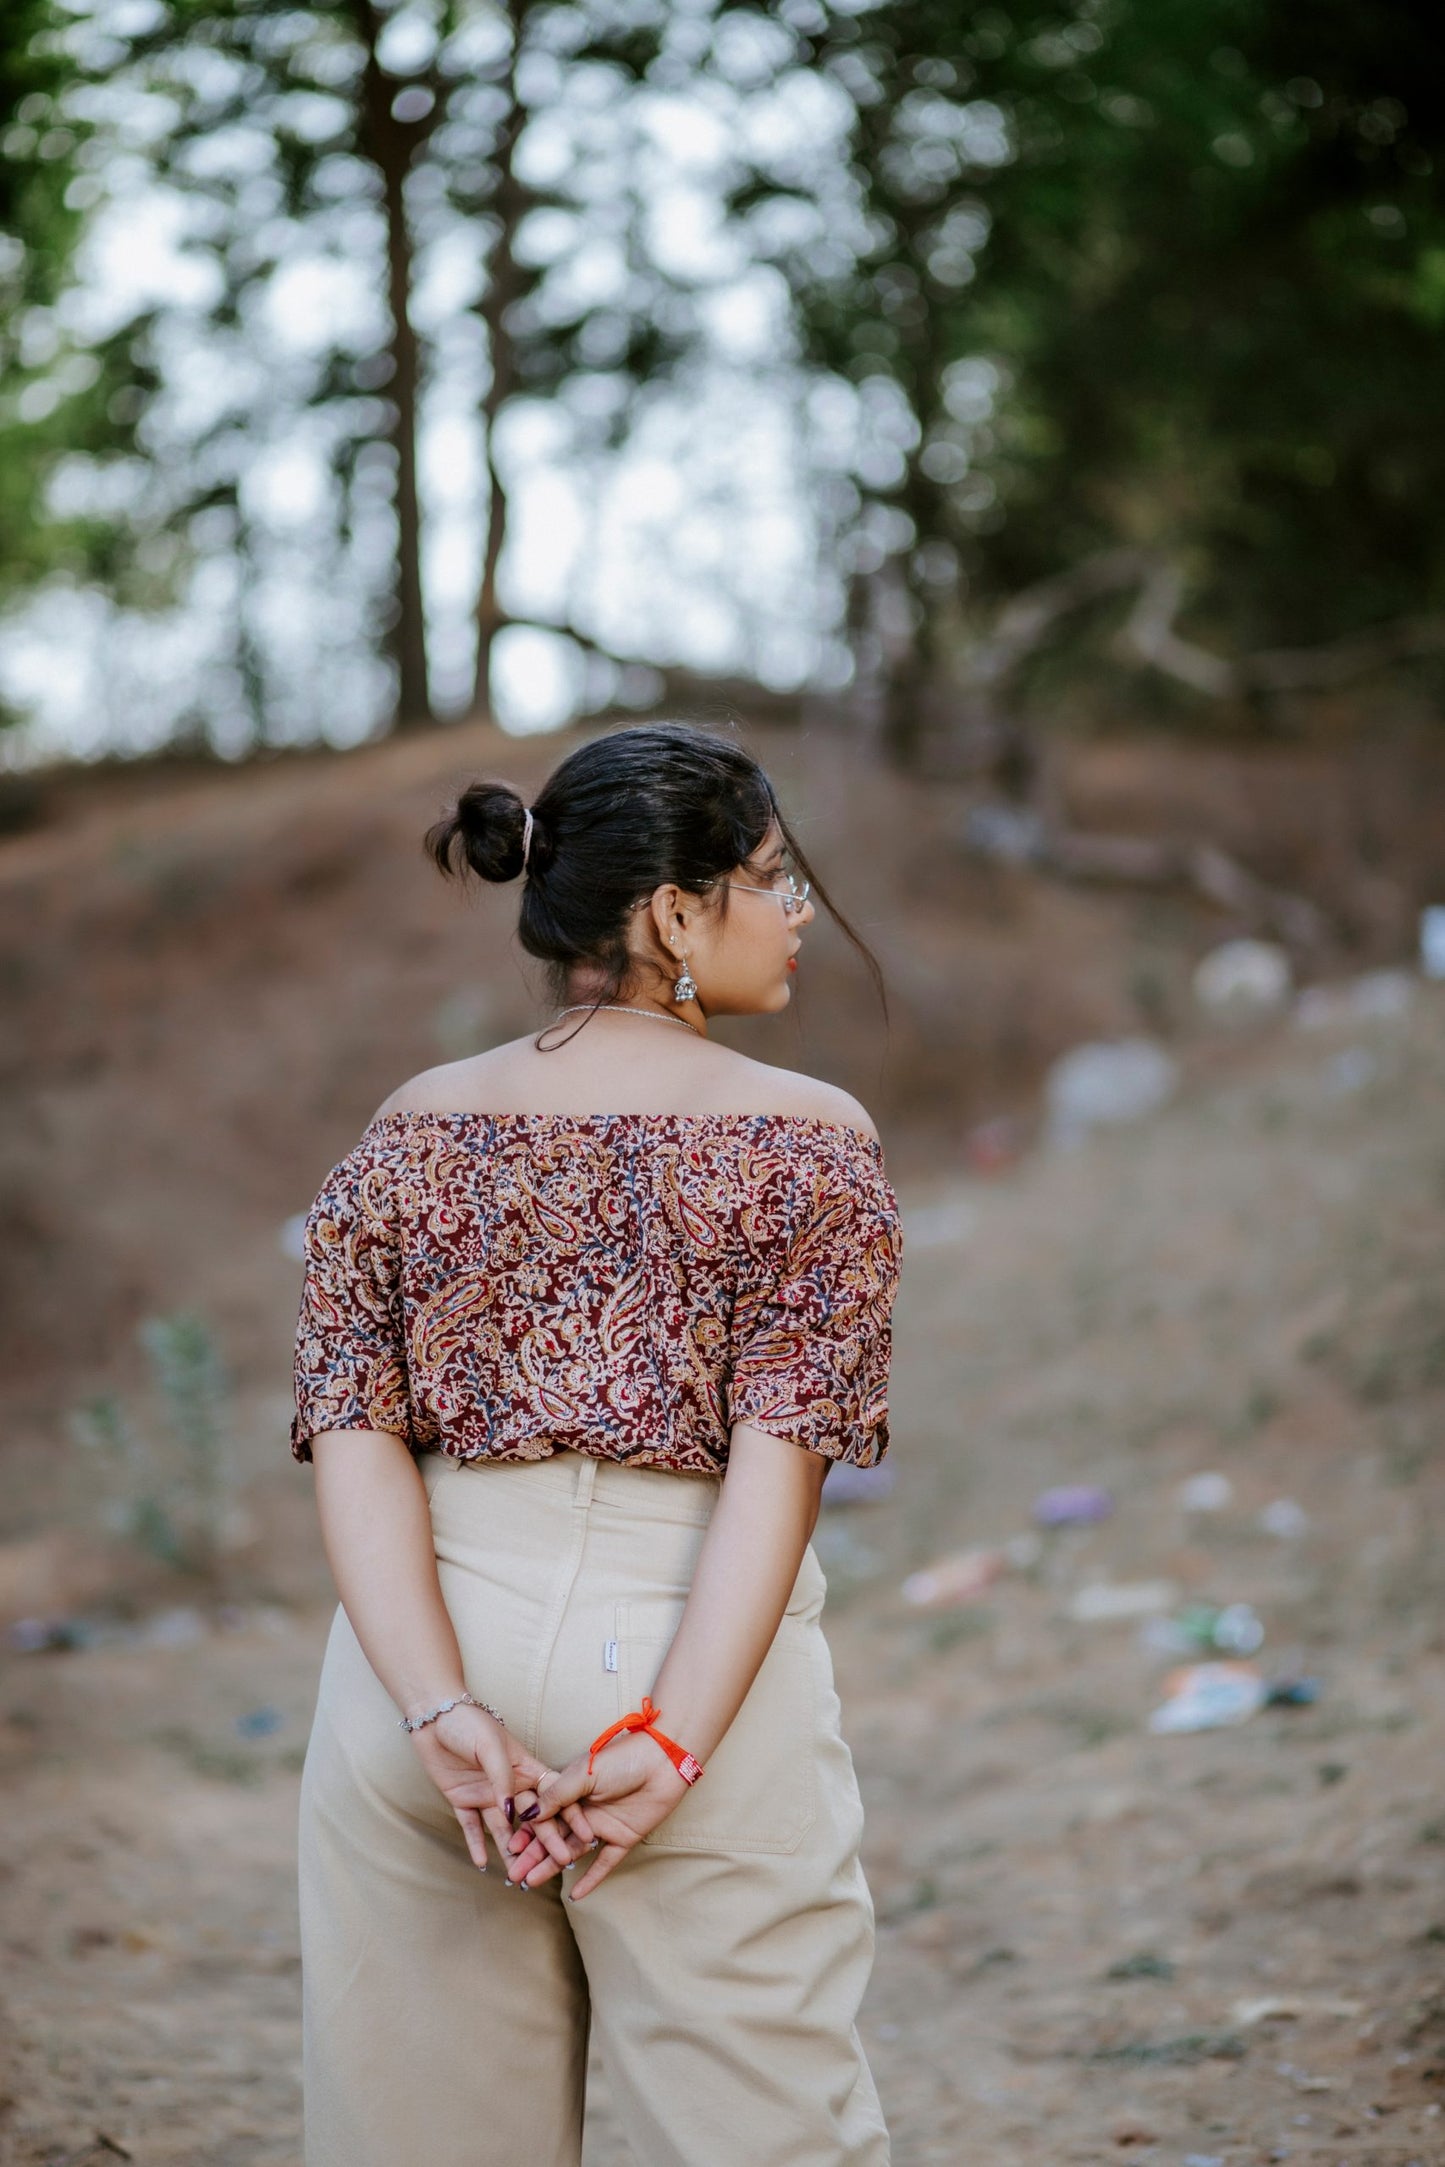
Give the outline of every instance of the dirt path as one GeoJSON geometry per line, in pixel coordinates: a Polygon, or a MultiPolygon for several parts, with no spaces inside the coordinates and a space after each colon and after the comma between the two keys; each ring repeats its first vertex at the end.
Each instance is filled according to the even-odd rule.
{"type": "MultiPolygon", "coordinates": [[[[914,1197],[895,1391],[898,1486],[890,1502],[830,1510],[821,1529],[837,1668],[870,1812],[869,1864],[880,1917],[879,1962],[864,2024],[903,2167],[1104,2161],[1435,2163],[1445,2159],[1445,1639],[1440,1612],[1445,1546],[1445,1271],[1445,1001],[1423,995],[1409,1023],[1331,1037],[1282,1034],[1147,1127],[984,1186],[914,1197]],[[1082,1586],[1161,1579],[1188,1597],[1253,1603],[1268,1626],[1262,1663],[1322,1680],[1321,1700],[1199,1738],[1154,1737],[1144,1727],[1168,1663],[1141,1647],[1136,1623],[1080,1623],[1069,1614],[1082,1586]],[[969,1609],[921,1614],[899,1599],[904,1575],[940,1552],[1020,1534],[1041,1487],[1064,1481],[1108,1484],[1119,1508],[1103,1527],[1063,1534],[969,1609]],[[1205,1469],[1228,1476],[1232,1501],[1212,1515],[1185,1513],[1178,1486],[1205,1469]],[[1259,1509],[1286,1496],[1309,1516],[1294,1540],[1261,1531],[1259,1509]]],[[[156,2167],[298,2167],[297,1965],[291,1879],[297,1775],[326,1613],[319,1597],[299,1610],[251,1611],[193,1646],[8,1658],[0,1690],[9,1803],[0,1831],[8,2017],[0,2158],[30,2167],[98,2167],[120,2155],[156,2167]]],[[[600,2111],[588,2167],[617,2167],[625,2156],[600,2111]]],[[[284,1511],[310,1512],[304,1476],[284,1511]]]]}

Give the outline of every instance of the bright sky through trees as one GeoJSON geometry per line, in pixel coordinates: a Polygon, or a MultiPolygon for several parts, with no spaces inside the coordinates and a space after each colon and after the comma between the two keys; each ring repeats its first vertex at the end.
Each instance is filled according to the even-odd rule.
{"type": "Polygon", "coordinates": [[[1386,674],[1434,713],[1445,641],[1445,441],[1435,421],[1445,309],[1445,48],[1410,0],[1031,0],[968,8],[936,0],[295,0],[14,0],[0,32],[0,703],[34,720],[8,757],[201,741],[228,753],[321,737],[340,743],[489,706],[518,731],[610,702],[646,707],[667,669],[839,691],[904,761],[952,763],[1086,711],[1194,727],[1277,728],[1282,704],[1386,674]]]}
{"type": "MultiPolygon", "coordinates": [[[[137,551],[177,581],[173,606],[136,612],[102,584],[61,583],[31,598],[7,630],[0,683],[12,704],[37,714],[28,749],[149,749],[192,721],[234,752],[255,740],[259,701],[269,739],[357,739],[385,726],[393,694],[374,635],[393,538],[382,446],[364,440],[388,387],[377,215],[325,88],[297,91],[296,78],[346,75],[324,6],[316,44],[269,54],[271,88],[251,45],[146,44],[168,21],[160,6],[133,0],[123,9],[86,11],[68,41],[91,75],[65,95],[86,114],[106,155],[67,305],[69,330],[81,338],[143,322],[160,387],[146,406],[143,460],[61,460],[48,499],[81,517],[122,515],[137,551]],[[135,37],[119,65],[95,44],[99,25],[135,37]],[[287,185],[286,158],[308,165],[305,191],[287,185]]],[[[493,460],[509,491],[502,624],[490,675],[496,707],[509,728],[549,727],[590,696],[648,694],[651,662],[750,675],[776,687],[845,674],[837,578],[820,563],[804,474],[805,423],[783,279],[751,255],[724,209],[740,138],[820,156],[847,121],[846,101],[816,85],[750,81],[748,25],[730,26],[731,74],[680,89],[626,77],[546,28],[579,10],[523,9],[516,169],[529,195],[511,242],[534,283],[512,312],[531,309],[539,346],[560,325],[576,345],[555,383],[515,386],[491,432],[493,460]],[[627,372],[625,348],[642,325],[655,365],[627,372]]],[[[444,714],[470,705],[488,483],[479,289],[487,283],[485,221],[457,216],[425,169],[408,183],[415,258],[408,315],[427,355],[416,437],[431,698],[444,714]]],[[[434,61],[438,12],[450,17],[461,103],[490,68],[483,34],[498,10],[412,6],[389,13],[381,54],[399,78],[434,61]]]]}

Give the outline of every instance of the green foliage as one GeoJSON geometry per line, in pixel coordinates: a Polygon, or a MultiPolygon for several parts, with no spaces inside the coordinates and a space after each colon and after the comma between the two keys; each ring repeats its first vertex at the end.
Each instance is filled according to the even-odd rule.
{"type": "Polygon", "coordinates": [[[82,338],[64,308],[88,206],[95,200],[94,130],[66,101],[74,75],[64,47],[68,16],[50,0],[11,0],[0,12],[0,601],[56,573],[104,578],[114,562],[115,535],[105,522],[55,516],[47,498],[56,468],[70,454],[113,455],[131,449],[133,409],[126,400],[134,371],[126,341],[82,338]]]}
{"type": "MultiPolygon", "coordinates": [[[[874,396],[896,390],[907,417],[862,476],[855,559],[868,575],[903,577],[923,651],[1021,588],[1121,542],[1165,551],[1186,569],[1199,625],[1224,648],[1319,642],[1445,600],[1445,548],[1436,509],[1445,481],[1445,437],[1435,423],[1445,289],[1445,62],[1434,22],[1404,0],[1074,0],[961,10],[946,0],[812,9],[805,58],[853,101],[852,178],[864,243],[850,262],[808,238],[778,252],[796,288],[809,356],[874,396]]],[[[742,213],[775,208],[788,178],[760,167],[737,199],[742,213]]]]}
{"type": "Polygon", "coordinates": [[[159,1418],[156,1428],[140,1429],[116,1395],[101,1395],[80,1406],[72,1416],[72,1434],[98,1475],[108,1502],[108,1525],[175,1570],[214,1574],[221,1553],[225,1514],[229,1386],[211,1327],[195,1313],[177,1313],[145,1319],[137,1333],[150,1365],[159,1418]]]}
{"type": "Polygon", "coordinates": [[[1173,1980],[1176,1968],[1172,1961],[1154,1951],[1144,1950],[1119,1960],[1109,1966],[1104,1975],[1107,1980],[1114,1981],[1145,1979],[1167,1982],[1173,1980]]]}
{"type": "Polygon", "coordinates": [[[203,1548],[213,1555],[220,1530],[224,1498],[227,1383],[218,1348],[207,1322],[193,1313],[180,1313],[146,1319],[138,1334],[149,1360],[170,1437],[173,1456],[193,1527],[203,1548]]]}
{"type": "Polygon", "coordinates": [[[1132,2040],[1094,2050],[1087,2058],[1094,2064],[1142,2067],[1189,2067],[1208,2060],[1240,2061],[1247,2057],[1248,2043],[1240,2034],[1228,2032],[1198,2032],[1168,2038],[1132,2040]]]}
{"type": "Polygon", "coordinates": [[[100,1395],[81,1405],[72,1413],[71,1426],[75,1442],[94,1464],[105,1487],[111,1493],[105,1517],[109,1526],[167,1565],[183,1569],[186,1549],[157,1485],[160,1477],[122,1402],[114,1395],[100,1395]]]}

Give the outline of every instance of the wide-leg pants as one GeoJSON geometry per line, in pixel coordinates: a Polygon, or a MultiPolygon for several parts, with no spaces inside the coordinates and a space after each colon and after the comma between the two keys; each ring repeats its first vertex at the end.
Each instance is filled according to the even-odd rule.
{"type": "MultiPolygon", "coordinates": [[[[887,2167],[888,2140],[854,2023],[872,1959],[872,1910],[857,1854],[863,1816],[819,1619],[826,1583],[809,1548],[775,1642],[733,1727],[677,1810],[579,1906],[564,1897],[576,1871],[525,1894],[507,1887],[498,1868],[479,1873],[339,1608],[330,1634],[302,1787],[300,1859],[307,2167],[578,2167],[589,2037],[599,2048],[616,2112],[639,2167],[887,2167]]],[[[528,1747],[559,1767],[650,1690],[679,1620],[718,1483],[567,1454],[536,1463],[465,1465],[432,1453],[421,1457],[444,1599],[457,1631],[468,1689],[495,1705],[528,1747]]]]}

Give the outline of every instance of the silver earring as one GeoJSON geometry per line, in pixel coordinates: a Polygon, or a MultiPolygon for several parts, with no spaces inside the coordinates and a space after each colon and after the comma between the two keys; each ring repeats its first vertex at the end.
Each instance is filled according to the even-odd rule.
{"type": "Polygon", "coordinates": [[[698,989],[684,955],[682,974],[674,984],[673,1000],[678,1003],[685,1003],[696,998],[698,989]]]}

